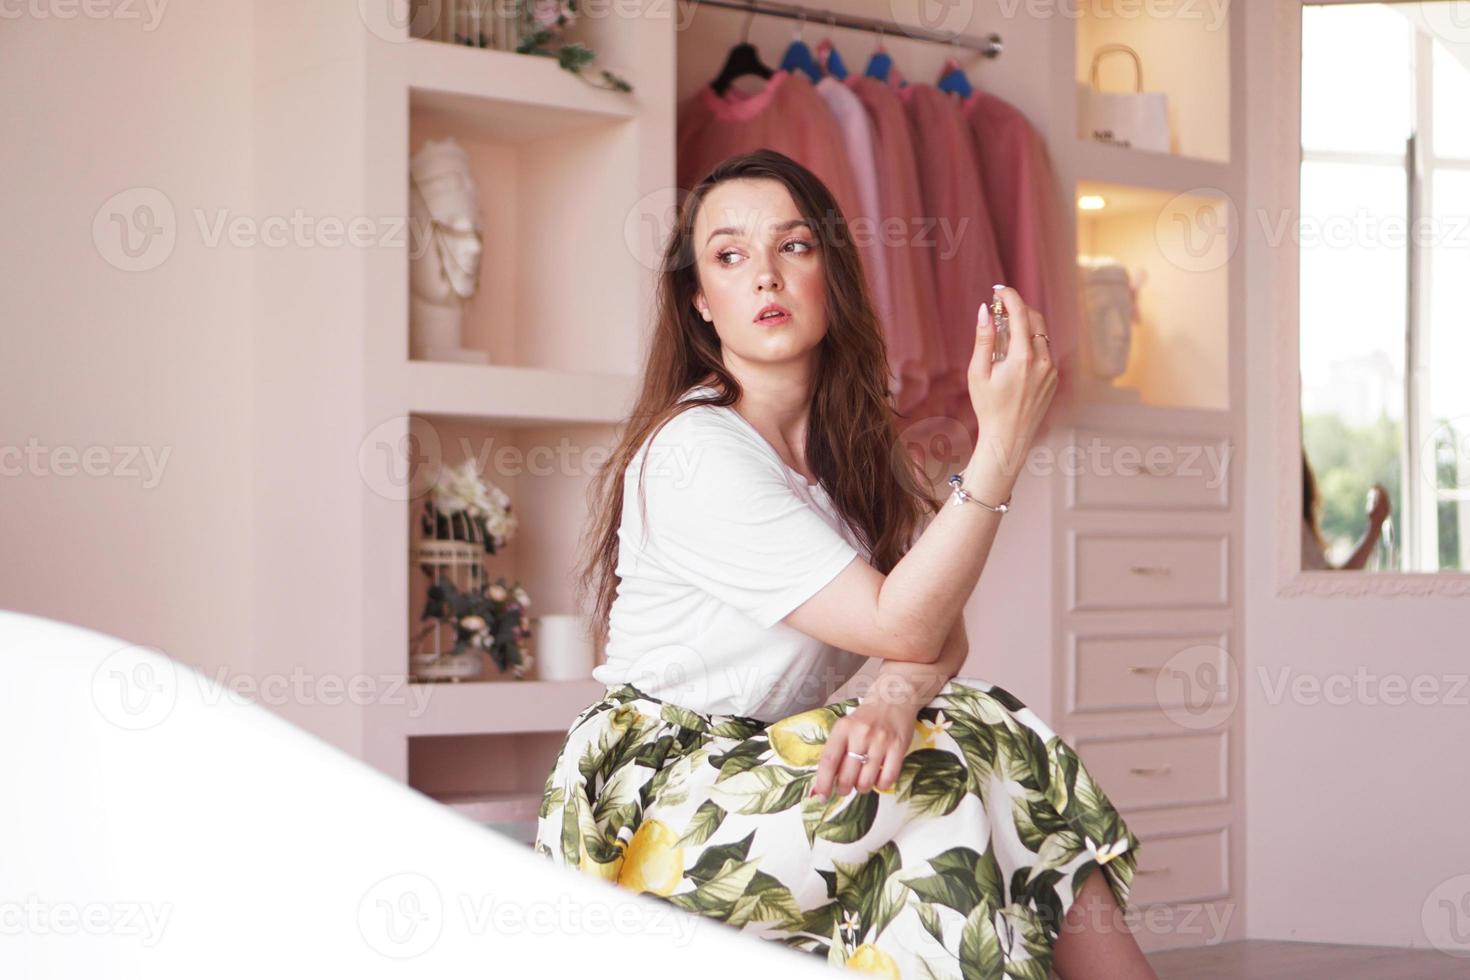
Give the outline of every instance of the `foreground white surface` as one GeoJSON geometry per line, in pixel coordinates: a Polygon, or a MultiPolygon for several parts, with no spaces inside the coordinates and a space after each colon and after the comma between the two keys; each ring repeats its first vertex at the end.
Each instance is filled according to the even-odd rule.
{"type": "Polygon", "coordinates": [[[14,977],[355,976],[475,976],[802,977],[831,975],[823,963],[609,884],[556,868],[520,845],[470,822],[164,655],[94,631],[0,610],[0,902],[0,975],[14,977]]]}

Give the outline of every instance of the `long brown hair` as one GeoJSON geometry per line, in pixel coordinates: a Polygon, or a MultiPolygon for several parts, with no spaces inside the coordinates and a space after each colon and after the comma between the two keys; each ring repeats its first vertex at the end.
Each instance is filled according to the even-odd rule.
{"type": "Polygon", "coordinates": [[[616,574],[626,470],[646,441],[673,416],[698,404],[732,406],[741,398],[741,387],[723,365],[720,340],[713,326],[699,316],[692,302],[700,286],[692,231],[701,203],[712,188],[728,180],[768,178],[780,181],[811,226],[823,259],[828,330],[819,344],[809,414],[807,461],[839,513],[868,550],[875,568],[886,575],[908,549],[922,515],[939,509],[899,442],[893,393],[888,389],[887,352],[848,225],[830,191],[810,170],[781,152],[765,149],[727,158],[712,169],[683,200],[663,253],[655,299],[656,322],[643,372],[642,389],[614,451],[588,490],[589,520],[578,581],[582,601],[593,594],[593,629],[604,636],[620,576],[616,574]],[[716,396],[678,400],[690,387],[703,383],[717,390],[716,396]]]}
{"type": "Polygon", "coordinates": [[[1325,552],[1327,543],[1319,527],[1320,497],[1314,472],[1303,451],[1302,462],[1303,488],[1302,492],[1303,508],[1303,519],[1320,548],[1325,552]]]}

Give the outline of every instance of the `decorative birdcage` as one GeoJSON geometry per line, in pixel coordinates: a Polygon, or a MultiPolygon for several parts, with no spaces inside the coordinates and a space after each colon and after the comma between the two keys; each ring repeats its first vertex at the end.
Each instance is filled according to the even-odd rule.
{"type": "MultiPolygon", "coordinates": [[[[414,545],[413,563],[425,575],[430,587],[447,580],[459,593],[478,592],[487,586],[487,574],[484,562],[486,539],[482,524],[463,511],[445,514],[430,500],[425,500],[419,524],[419,536],[414,545]]],[[[475,650],[456,652],[457,628],[449,623],[436,619],[426,625],[416,638],[411,655],[414,678],[421,680],[463,680],[479,676],[485,668],[480,653],[475,650]]]]}
{"type": "Polygon", "coordinates": [[[467,461],[437,479],[433,493],[424,500],[412,553],[413,563],[428,579],[427,600],[420,619],[426,624],[413,639],[409,655],[415,681],[455,681],[476,678],[484,671],[486,654],[499,669],[521,677],[531,661],[525,645],[531,631],[525,611],[531,600],[519,584],[500,579],[490,584],[484,561],[486,554],[494,554],[514,535],[517,523],[508,498],[498,487],[484,483],[471,461],[467,461]]]}

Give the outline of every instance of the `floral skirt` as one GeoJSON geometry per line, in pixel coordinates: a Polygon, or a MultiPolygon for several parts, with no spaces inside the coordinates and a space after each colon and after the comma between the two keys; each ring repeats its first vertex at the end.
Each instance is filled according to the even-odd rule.
{"type": "Polygon", "coordinates": [[[561,864],[837,964],[896,977],[1046,977],[1062,921],[1088,874],[1099,867],[1120,908],[1126,910],[1140,843],[1068,745],[1011,693],[976,677],[954,677],[919,712],[898,782],[889,790],[850,791],[829,801],[809,794],[826,738],[836,720],[859,705],[856,696],[771,722],[736,715],[704,714],[646,695],[631,684],[615,685],[575,718],[545,785],[534,850],[561,864]]]}

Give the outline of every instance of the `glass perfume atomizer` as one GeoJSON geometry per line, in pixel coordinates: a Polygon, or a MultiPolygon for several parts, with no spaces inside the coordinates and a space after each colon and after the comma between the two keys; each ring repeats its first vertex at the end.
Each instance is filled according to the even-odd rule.
{"type": "Polygon", "coordinates": [[[1009,333],[1009,318],[999,291],[1004,288],[1004,284],[996,284],[992,287],[994,292],[991,302],[991,318],[996,331],[995,348],[992,358],[993,361],[1004,360],[1008,349],[1009,333]]]}

